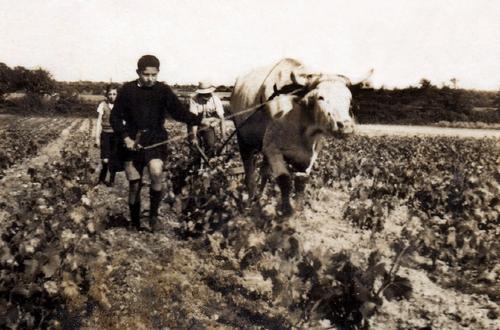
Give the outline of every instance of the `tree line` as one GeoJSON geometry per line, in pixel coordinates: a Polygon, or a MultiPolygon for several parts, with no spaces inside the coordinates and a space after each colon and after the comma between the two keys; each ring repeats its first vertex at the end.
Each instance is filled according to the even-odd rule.
{"type": "Polygon", "coordinates": [[[28,69],[22,66],[18,66],[11,68],[4,63],[0,63],[0,99],[4,97],[8,93],[22,91],[26,93],[43,95],[53,93],[56,89],[57,84],[50,73],[50,72],[42,68],[32,69],[28,69]]]}
{"type": "Polygon", "coordinates": [[[457,88],[455,83],[453,87],[445,86],[439,88],[426,79],[422,79],[418,87],[409,87],[400,89],[370,88],[364,88],[356,85],[352,89],[354,104],[353,110],[359,123],[408,124],[414,125],[431,124],[439,122],[471,122],[500,123],[500,91],[486,91],[468,90],[457,88]]]}
{"type": "MultiPolygon", "coordinates": [[[[451,78],[451,86],[436,87],[429,79],[422,79],[419,86],[412,86],[400,89],[372,88],[368,86],[353,86],[354,112],[359,122],[366,123],[428,124],[440,121],[459,122],[475,122],[500,123],[500,92],[468,90],[457,88],[457,79],[451,78]],[[488,111],[475,111],[480,106],[488,111]]],[[[36,109],[43,112],[47,110],[66,113],[78,110],[83,111],[90,110],[94,105],[82,99],[80,95],[104,95],[107,86],[120,87],[119,83],[84,81],[74,81],[70,82],[56,81],[52,76],[50,72],[42,68],[28,69],[22,66],[10,67],[0,61],[0,103],[6,104],[5,96],[10,93],[21,92],[27,94],[18,101],[10,101],[12,106],[19,108],[36,109]]],[[[195,91],[197,86],[193,84],[173,84],[172,87],[183,96],[195,91]]],[[[215,91],[222,92],[231,92],[233,86],[219,85],[215,91]]]]}

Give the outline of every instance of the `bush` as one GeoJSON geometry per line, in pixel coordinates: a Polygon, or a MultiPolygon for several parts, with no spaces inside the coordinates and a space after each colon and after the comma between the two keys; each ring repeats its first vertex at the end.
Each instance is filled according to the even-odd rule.
{"type": "Polygon", "coordinates": [[[500,111],[478,112],[472,110],[474,106],[494,107],[495,93],[454,89],[448,87],[438,88],[423,80],[421,83],[422,87],[390,90],[380,89],[369,89],[353,88],[354,112],[358,122],[363,123],[397,124],[426,125],[441,121],[456,122],[474,122],[479,121],[487,123],[500,123],[500,111]]]}
{"type": "Polygon", "coordinates": [[[49,105],[47,101],[43,99],[43,97],[37,94],[28,93],[24,95],[24,96],[10,100],[9,105],[15,108],[16,113],[22,112],[35,113],[45,112],[49,109],[49,105]]]}
{"type": "Polygon", "coordinates": [[[78,95],[62,93],[56,96],[43,96],[36,94],[28,93],[21,97],[9,100],[7,111],[16,113],[17,114],[42,114],[53,115],[58,114],[86,116],[93,116],[94,104],[86,102],[78,98],[78,95]]]}

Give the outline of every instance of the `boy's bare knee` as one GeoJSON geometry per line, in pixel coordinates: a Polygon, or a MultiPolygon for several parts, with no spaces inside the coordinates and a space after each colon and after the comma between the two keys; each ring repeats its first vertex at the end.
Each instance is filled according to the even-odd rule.
{"type": "Polygon", "coordinates": [[[126,176],[129,181],[140,180],[141,178],[141,174],[134,166],[132,161],[126,161],[124,165],[125,172],[126,176]]]}
{"type": "Polygon", "coordinates": [[[157,159],[152,159],[154,160],[151,160],[148,167],[149,167],[149,171],[150,175],[153,180],[160,178],[161,178],[163,171],[163,163],[161,160],[157,159]]]}

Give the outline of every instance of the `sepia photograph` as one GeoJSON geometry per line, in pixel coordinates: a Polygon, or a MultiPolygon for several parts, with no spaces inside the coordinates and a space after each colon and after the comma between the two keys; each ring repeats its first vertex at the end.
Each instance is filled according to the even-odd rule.
{"type": "Polygon", "coordinates": [[[45,0],[0,0],[0,329],[110,330],[243,329],[421,330],[500,329],[500,1],[488,0],[312,0],[45,0]]]}

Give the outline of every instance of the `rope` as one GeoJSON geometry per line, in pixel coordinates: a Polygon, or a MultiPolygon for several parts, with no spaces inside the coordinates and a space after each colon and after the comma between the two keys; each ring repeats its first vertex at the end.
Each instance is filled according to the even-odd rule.
{"type": "MultiPolygon", "coordinates": [[[[275,98],[269,100],[248,108],[237,113],[232,114],[224,117],[220,120],[228,120],[238,116],[240,116],[249,112],[255,111],[239,125],[235,129],[223,144],[223,148],[234,135],[239,128],[249,120],[256,111],[263,106],[270,103],[279,100],[275,98]]],[[[143,150],[147,150],[175,141],[179,140],[184,139],[189,135],[185,134],[168,139],[142,148],[143,150]]],[[[209,126],[198,129],[198,132],[206,130],[213,126],[209,126]]],[[[281,95],[291,95],[294,93],[290,92],[281,95]]],[[[223,149],[221,148],[219,152],[223,149]]]]}
{"type": "MultiPolygon", "coordinates": [[[[302,86],[295,83],[292,84],[284,86],[281,90],[274,89],[274,91],[270,98],[266,101],[236,113],[224,117],[220,120],[227,120],[244,114],[249,112],[254,111],[252,114],[241,123],[235,129],[230,135],[224,142],[221,147],[217,152],[218,155],[226,145],[235,134],[253,115],[260,108],[265,105],[274,101],[278,100],[275,96],[282,95],[294,95],[304,96],[296,93],[301,91],[302,95],[306,93],[311,89],[306,86],[302,86]]],[[[140,148],[144,150],[150,149],[175,141],[186,138],[188,134],[179,136],[148,146],[140,148]]],[[[262,85],[267,79],[273,71],[281,62],[277,62],[268,73],[264,79],[262,85]]],[[[208,126],[199,129],[198,132],[206,130],[212,126],[208,126]]]]}

